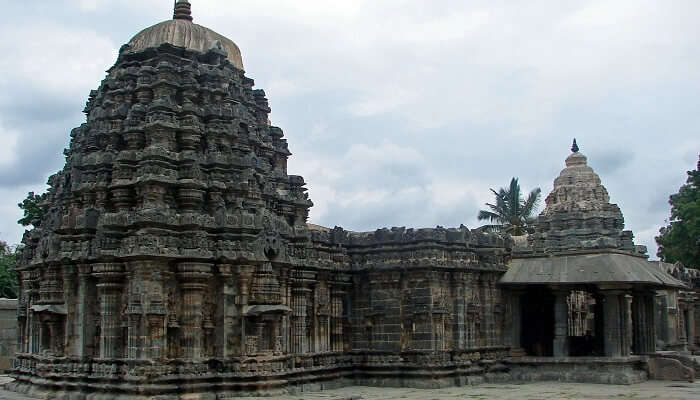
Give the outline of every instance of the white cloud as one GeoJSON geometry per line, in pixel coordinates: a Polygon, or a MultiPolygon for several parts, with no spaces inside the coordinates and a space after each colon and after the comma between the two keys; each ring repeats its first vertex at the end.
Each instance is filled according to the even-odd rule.
{"type": "Polygon", "coordinates": [[[3,200],[0,204],[0,221],[4,221],[0,225],[0,240],[6,241],[9,245],[19,244],[25,228],[16,223],[23,215],[22,210],[16,205],[26,198],[28,192],[32,191],[36,193],[41,193],[45,191],[45,185],[22,185],[22,186],[10,188],[0,187],[0,196],[3,200]]]}
{"type": "Polygon", "coordinates": [[[10,130],[3,126],[3,121],[0,119],[0,142],[3,144],[0,148],[0,168],[6,168],[14,164],[17,158],[17,146],[19,134],[18,132],[10,130]]]}
{"type": "MultiPolygon", "coordinates": [[[[68,96],[73,95],[87,98],[90,88],[94,88],[104,77],[106,68],[113,64],[117,54],[116,46],[108,39],[93,31],[72,29],[59,24],[40,24],[33,26],[13,26],[5,23],[0,29],[0,36],[21,38],[21,40],[4,40],[0,42],[0,51],[4,54],[9,54],[13,56],[0,58],[0,89],[19,82],[53,94],[68,96]]],[[[10,95],[4,92],[4,96],[10,95]]]]}
{"type": "MultiPolygon", "coordinates": [[[[689,1],[634,0],[569,2],[445,1],[410,0],[300,1],[274,0],[193,0],[194,21],[229,37],[241,47],[247,72],[269,94],[274,122],[282,121],[293,154],[289,166],[290,173],[304,174],[314,203],[310,220],[368,230],[381,225],[458,225],[464,217],[474,225],[476,213],[491,196],[487,188],[504,186],[512,176],[518,176],[523,187],[541,186],[545,195],[562,166],[571,138],[576,136],[594,169],[600,165],[601,177],[640,241],[651,247],[655,231],[669,211],[661,199],[674,192],[697,160],[700,98],[700,27],[696,21],[700,3],[689,1]]],[[[4,37],[23,39],[0,42],[0,51],[13,56],[0,59],[0,101],[17,98],[23,85],[65,98],[85,100],[90,89],[96,88],[125,38],[141,29],[147,15],[155,23],[170,17],[173,3],[160,0],[74,0],[68,3],[46,3],[40,16],[10,15],[0,29],[4,37]],[[56,11],[75,14],[70,21],[56,11]]],[[[20,138],[40,134],[10,127],[20,138]]]]}

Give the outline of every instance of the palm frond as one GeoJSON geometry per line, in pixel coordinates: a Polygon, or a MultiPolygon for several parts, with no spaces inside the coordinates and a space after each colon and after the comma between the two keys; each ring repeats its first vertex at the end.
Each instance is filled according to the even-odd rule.
{"type": "Polygon", "coordinates": [[[497,191],[493,189],[490,189],[495,198],[495,204],[487,203],[486,204],[490,210],[481,210],[478,215],[478,220],[488,220],[492,222],[498,222],[502,225],[493,225],[493,228],[497,226],[499,231],[505,232],[515,235],[524,235],[535,221],[534,214],[539,205],[541,194],[541,190],[537,187],[529,193],[527,199],[523,199],[523,195],[517,178],[513,176],[507,188],[501,188],[497,191]]]}
{"type": "Polygon", "coordinates": [[[483,210],[480,210],[478,216],[477,215],[478,220],[488,220],[491,222],[497,221],[498,222],[502,222],[502,217],[498,214],[496,213],[483,210]]]}
{"type": "Polygon", "coordinates": [[[499,232],[502,230],[503,226],[503,225],[492,224],[490,225],[484,225],[476,229],[482,230],[480,231],[484,232],[499,232]]]}
{"type": "Polygon", "coordinates": [[[540,204],[541,196],[541,188],[534,188],[530,193],[527,199],[524,204],[522,211],[522,215],[527,218],[532,216],[540,204]]]}

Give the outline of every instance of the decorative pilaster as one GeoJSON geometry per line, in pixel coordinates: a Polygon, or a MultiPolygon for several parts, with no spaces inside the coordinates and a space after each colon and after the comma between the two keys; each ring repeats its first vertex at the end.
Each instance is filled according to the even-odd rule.
{"type": "Polygon", "coordinates": [[[332,292],[332,302],[331,313],[332,317],[331,324],[331,351],[338,352],[342,352],[344,347],[343,328],[343,297],[345,296],[345,292],[339,289],[334,289],[332,292]]]}
{"type": "Polygon", "coordinates": [[[311,289],[302,284],[293,288],[293,300],[292,305],[294,321],[292,329],[293,329],[292,335],[293,351],[296,354],[303,354],[309,352],[309,346],[306,329],[307,323],[307,302],[311,292],[311,289]]]}
{"type": "MultiPolygon", "coordinates": [[[[29,340],[29,352],[36,354],[40,352],[41,324],[38,316],[34,313],[30,313],[28,322],[30,331],[29,340]]],[[[33,270],[28,272],[29,276],[28,304],[29,308],[40,299],[39,294],[39,270],[33,270]]]]}
{"type": "Polygon", "coordinates": [[[123,346],[121,331],[120,314],[124,273],[124,265],[117,263],[103,263],[93,265],[93,274],[98,280],[97,288],[100,301],[100,358],[106,359],[122,358],[123,346]]]}
{"type": "Polygon", "coordinates": [[[246,324],[247,320],[243,314],[244,312],[243,308],[250,303],[251,289],[255,266],[251,265],[239,265],[238,267],[239,295],[237,299],[237,304],[239,308],[239,313],[240,317],[238,326],[240,338],[240,354],[243,355],[250,354],[253,348],[257,349],[257,336],[252,336],[248,337],[246,334],[247,330],[246,324]]]}
{"type": "Polygon", "coordinates": [[[219,272],[222,282],[223,298],[220,300],[223,305],[223,326],[218,328],[222,330],[221,335],[222,342],[220,345],[221,351],[224,358],[240,354],[240,342],[238,347],[236,344],[238,342],[234,328],[236,321],[240,316],[237,309],[235,300],[237,292],[233,276],[233,266],[229,264],[222,264],[218,266],[219,272]]]}
{"type": "Polygon", "coordinates": [[[61,347],[65,347],[66,354],[70,356],[78,355],[79,342],[78,339],[79,324],[78,317],[78,304],[81,300],[76,289],[78,279],[78,268],[73,265],[64,265],[62,269],[64,294],[64,303],[67,313],[65,327],[65,346],[61,343],[61,347]]]}
{"type": "Polygon", "coordinates": [[[144,272],[137,269],[139,264],[131,265],[130,287],[128,294],[127,302],[124,319],[127,327],[128,343],[128,359],[140,359],[146,356],[144,347],[146,335],[144,331],[143,306],[140,283],[145,277],[138,276],[144,272]]]}
{"type": "Polygon", "coordinates": [[[467,307],[467,348],[473,348],[478,347],[479,345],[481,318],[481,303],[480,299],[478,279],[475,274],[470,273],[468,276],[468,292],[466,296],[468,300],[467,307]]]}
{"type": "Polygon", "coordinates": [[[178,264],[178,278],[181,284],[183,302],[182,307],[182,315],[181,356],[185,359],[198,359],[202,357],[203,351],[203,337],[204,333],[202,328],[203,318],[203,298],[205,289],[208,281],[211,277],[212,264],[206,263],[193,263],[188,262],[178,264]]]}
{"type": "Polygon", "coordinates": [[[79,278],[77,300],[76,330],[75,334],[77,343],[76,356],[82,358],[90,356],[94,353],[92,347],[95,327],[91,322],[89,317],[92,313],[92,307],[89,306],[93,303],[91,296],[91,283],[92,265],[79,265],[79,278]]]}
{"type": "Polygon", "coordinates": [[[463,273],[455,273],[454,276],[452,290],[454,313],[454,320],[453,339],[456,349],[466,349],[466,329],[465,325],[466,315],[466,299],[464,286],[463,273]]]}

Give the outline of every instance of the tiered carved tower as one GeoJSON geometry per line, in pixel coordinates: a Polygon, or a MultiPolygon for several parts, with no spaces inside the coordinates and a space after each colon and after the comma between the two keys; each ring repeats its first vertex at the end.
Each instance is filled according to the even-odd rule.
{"type": "Polygon", "coordinates": [[[306,226],[310,203],[302,177],[287,174],[289,151],[281,130],[268,122],[269,107],[263,90],[253,90],[253,81],[245,76],[240,51],[231,40],[192,22],[189,2],[178,0],[173,19],[143,30],[121,49],[117,60],[98,89],[91,93],[85,109],[88,121],[72,131],[64,169],[51,177],[45,214],[26,235],[18,269],[20,283],[19,350],[13,367],[14,389],[49,392],[53,398],[79,396],[177,396],[201,397],[335,385],[353,382],[377,383],[387,379],[403,385],[406,370],[416,385],[445,385],[500,369],[496,362],[480,364],[482,359],[499,359],[506,353],[501,333],[505,314],[495,282],[505,269],[510,241],[466,229],[384,230],[364,234],[306,226]]]}
{"type": "Polygon", "coordinates": [[[559,251],[601,249],[616,249],[632,252],[647,252],[643,247],[635,247],[632,232],[624,229],[624,217],[618,205],[610,203],[610,197],[600,178],[591,167],[587,165],[587,157],[582,154],[575,142],[571,153],[565,161],[566,166],[555,180],[553,190],[546,198],[546,207],[537,220],[535,234],[530,237],[535,253],[550,253],[559,251]]]}

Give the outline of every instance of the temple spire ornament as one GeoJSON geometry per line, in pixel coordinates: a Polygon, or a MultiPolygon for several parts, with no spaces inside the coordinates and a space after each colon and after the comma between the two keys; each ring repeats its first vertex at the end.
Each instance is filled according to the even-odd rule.
{"type": "Polygon", "coordinates": [[[174,11],[173,20],[182,20],[193,21],[193,17],[191,15],[191,4],[186,0],[177,0],[174,6],[174,11]]]}
{"type": "Polygon", "coordinates": [[[579,147],[578,147],[576,139],[574,137],[572,147],[571,146],[571,151],[575,153],[578,152],[579,152],[579,147]]]}

